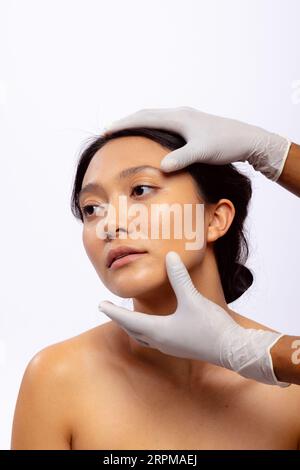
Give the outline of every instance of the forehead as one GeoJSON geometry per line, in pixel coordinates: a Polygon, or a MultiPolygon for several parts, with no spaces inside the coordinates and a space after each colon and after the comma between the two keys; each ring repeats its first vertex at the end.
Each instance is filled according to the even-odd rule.
{"type": "Polygon", "coordinates": [[[108,142],[100,149],[94,155],[84,176],[83,184],[99,174],[105,175],[107,178],[112,177],[124,169],[136,165],[151,165],[159,167],[160,162],[165,155],[171,151],[156,142],[141,136],[127,136],[114,139],[108,142]]]}

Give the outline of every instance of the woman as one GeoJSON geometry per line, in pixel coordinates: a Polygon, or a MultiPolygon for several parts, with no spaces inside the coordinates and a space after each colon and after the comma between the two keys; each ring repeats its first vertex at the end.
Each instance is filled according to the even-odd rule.
{"type": "MultiPolygon", "coordinates": [[[[15,412],[12,439],[12,449],[208,449],[299,449],[300,423],[297,416],[300,402],[300,387],[277,388],[249,380],[231,371],[206,362],[171,356],[135,341],[117,323],[110,321],[78,336],[48,347],[37,353],[27,366],[21,386],[15,412]]],[[[222,307],[241,325],[247,328],[268,329],[262,325],[247,319],[230,309],[227,304],[239,297],[252,283],[252,274],[244,265],[247,255],[247,246],[243,231],[243,224],[251,194],[251,182],[231,165],[213,166],[195,163],[183,170],[167,174],[159,170],[160,161],[171,150],[186,143],[179,135],[161,130],[140,128],[121,131],[97,138],[83,153],[78,164],[72,197],[73,214],[83,221],[83,242],[88,255],[102,282],[114,293],[122,297],[133,299],[134,309],[152,315],[171,313],[176,309],[176,298],[168,280],[164,262],[166,253],[172,249],[181,255],[195,286],[203,295],[222,307]],[[128,227],[117,224],[108,238],[100,238],[97,229],[99,222],[99,208],[109,202],[119,211],[119,196],[125,196],[128,206],[139,201],[150,211],[153,204],[204,204],[203,246],[198,250],[185,250],[186,238],[154,239],[121,239],[121,232],[130,235],[128,227]],[[120,261],[107,267],[109,250],[126,245],[145,253],[126,263],[120,261]]]]}

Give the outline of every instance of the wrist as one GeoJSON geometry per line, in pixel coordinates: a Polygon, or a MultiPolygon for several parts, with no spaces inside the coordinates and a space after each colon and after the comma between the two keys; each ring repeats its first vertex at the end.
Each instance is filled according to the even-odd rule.
{"type": "Polygon", "coordinates": [[[295,336],[283,335],[273,346],[270,350],[270,354],[272,358],[273,363],[274,373],[279,381],[286,381],[297,384],[300,384],[299,374],[300,360],[300,338],[295,336]]]}
{"type": "Polygon", "coordinates": [[[252,165],[255,170],[260,172],[269,179],[276,182],[282,173],[292,143],[288,138],[274,133],[267,132],[262,136],[258,136],[258,143],[249,157],[248,162],[252,165]]]}
{"type": "Polygon", "coordinates": [[[277,379],[279,380],[283,380],[282,371],[284,368],[284,361],[281,354],[282,352],[283,343],[285,343],[285,336],[281,336],[270,349],[270,353],[272,360],[274,373],[277,379]]]}
{"type": "Polygon", "coordinates": [[[241,327],[239,329],[230,331],[226,334],[226,342],[223,341],[223,356],[222,361],[224,366],[238,373],[246,378],[251,379],[270,385],[277,385],[285,388],[290,383],[280,382],[274,372],[272,358],[270,350],[284,334],[268,330],[261,330],[250,328],[249,329],[241,327]]]}

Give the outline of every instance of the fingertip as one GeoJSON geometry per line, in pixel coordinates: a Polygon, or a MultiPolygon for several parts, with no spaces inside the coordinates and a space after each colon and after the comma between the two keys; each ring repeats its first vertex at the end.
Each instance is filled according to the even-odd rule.
{"type": "Polygon", "coordinates": [[[109,304],[113,305],[112,302],[108,301],[101,301],[98,305],[98,309],[102,311],[103,311],[103,310],[108,302],[109,304]]]}
{"type": "Polygon", "coordinates": [[[177,265],[181,260],[181,259],[178,253],[174,251],[169,251],[166,256],[167,260],[167,262],[171,265],[177,265]]]}
{"type": "Polygon", "coordinates": [[[167,172],[169,171],[176,170],[176,160],[172,158],[166,158],[162,160],[160,165],[162,170],[167,172]]]}
{"type": "Polygon", "coordinates": [[[108,136],[109,136],[115,132],[119,130],[119,128],[115,126],[111,125],[113,126],[111,126],[105,130],[105,133],[104,131],[103,136],[107,137],[108,136]]]}

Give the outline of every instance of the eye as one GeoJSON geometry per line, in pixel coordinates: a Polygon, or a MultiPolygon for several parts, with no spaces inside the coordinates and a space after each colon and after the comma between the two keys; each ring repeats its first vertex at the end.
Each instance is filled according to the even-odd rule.
{"type": "Polygon", "coordinates": [[[94,207],[98,208],[98,213],[100,208],[102,207],[94,204],[89,204],[91,205],[86,205],[81,208],[82,212],[85,217],[88,217],[94,215],[96,214],[92,212],[94,207]]]}
{"type": "MultiPolygon", "coordinates": [[[[134,191],[135,193],[137,188],[142,188],[155,189],[155,187],[148,185],[137,185],[133,188],[132,193],[133,195],[134,191]]],[[[137,196],[142,196],[145,194],[137,194],[137,196]]],[[[140,189],[138,189],[138,192],[140,192],[140,189]]]]}

